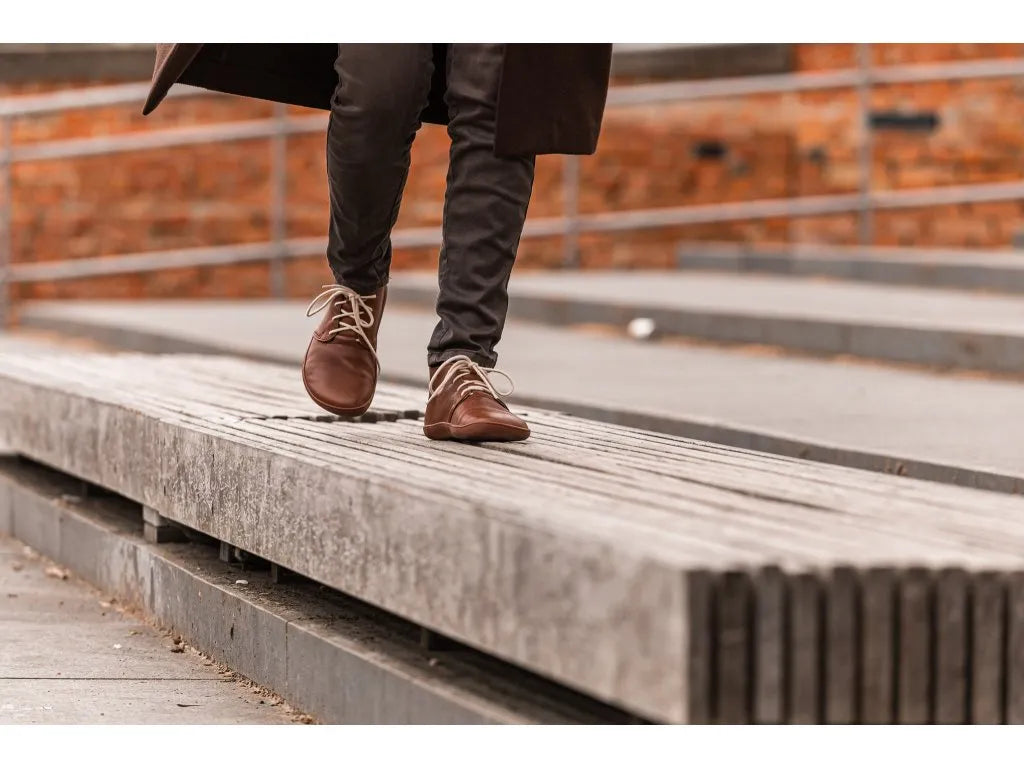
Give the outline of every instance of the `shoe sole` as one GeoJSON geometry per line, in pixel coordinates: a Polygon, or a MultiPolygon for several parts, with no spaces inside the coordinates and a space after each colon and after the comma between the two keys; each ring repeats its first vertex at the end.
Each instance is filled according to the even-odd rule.
{"type": "Polygon", "coordinates": [[[303,373],[302,379],[305,391],[310,398],[316,405],[334,415],[345,417],[357,417],[366,413],[371,408],[373,397],[365,405],[352,408],[342,408],[325,403],[314,394],[307,385],[304,374],[303,373]]]}
{"type": "Polygon", "coordinates": [[[431,440],[449,440],[473,442],[510,442],[526,440],[531,434],[529,429],[513,431],[510,427],[501,427],[502,432],[498,433],[489,430],[494,430],[495,426],[491,424],[474,424],[458,426],[442,422],[423,426],[423,433],[431,440]]]}

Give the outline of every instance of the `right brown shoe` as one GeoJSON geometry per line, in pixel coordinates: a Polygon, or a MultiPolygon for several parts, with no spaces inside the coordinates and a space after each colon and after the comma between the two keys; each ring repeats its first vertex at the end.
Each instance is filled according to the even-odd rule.
{"type": "Polygon", "coordinates": [[[500,396],[510,394],[514,385],[509,375],[493,368],[482,367],[465,355],[458,355],[448,359],[430,371],[427,402],[424,414],[424,435],[433,440],[453,440],[477,442],[496,441],[504,442],[526,440],[530,435],[530,429],[526,422],[511,412],[500,396]],[[495,372],[507,379],[510,389],[506,392],[499,392],[487,377],[495,372]]]}
{"type": "Polygon", "coordinates": [[[326,285],[323,292],[312,301],[307,309],[307,317],[326,310],[310,341],[302,367],[302,378],[306,391],[316,404],[335,415],[352,417],[361,415],[369,409],[373,399],[379,372],[376,350],[378,328],[385,303],[387,289],[384,285],[374,294],[362,296],[343,285],[326,285]]]}

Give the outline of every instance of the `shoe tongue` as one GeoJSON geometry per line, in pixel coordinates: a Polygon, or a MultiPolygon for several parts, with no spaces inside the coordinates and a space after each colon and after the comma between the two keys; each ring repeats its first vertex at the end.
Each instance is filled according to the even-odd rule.
{"type": "Polygon", "coordinates": [[[484,381],[484,377],[473,368],[463,363],[456,363],[447,365],[443,362],[440,366],[429,367],[430,380],[434,380],[435,375],[443,368],[445,369],[437,379],[438,383],[450,375],[452,377],[448,382],[446,387],[455,386],[462,382],[468,382],[472,381],[477,382],[484,381]],[[452,373],[453,368],[456,372],[452,373]]]}
{"type": "Polygon", "coordinates": [[[460,365],[460,374],[456,374],[459,381],[475,381],[482,382],[486,380],[486,377],[475,369],[467,365],[460,365]]]}

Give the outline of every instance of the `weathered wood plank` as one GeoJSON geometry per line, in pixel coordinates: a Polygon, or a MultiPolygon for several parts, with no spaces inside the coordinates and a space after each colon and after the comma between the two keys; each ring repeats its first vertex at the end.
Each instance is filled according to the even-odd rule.
{"type": "Polygon", "coordinates": [[[825,624],[823,649],[825,654],[825,722],[832,724],[852,724],[857,722],[857,706],[859,662],[859,599],[857,575],[853,569],[840,567],[831,573],[825,584],[825,624]]]}
{"type": "Polygon", "coordinates": [[[755,575],[754,584],[755,597],[754,686],[754,722],[764,724],[779,724],[786,721],[786,693],[785,686],[786,634],[785,630],[786,608],[786,585],[785,576],[779,567],[771,567],[762,570],[755,575]]]}
{"type": "Polygon", "coordinates": [[[970,722],[974,724],[999,724],[1005,722],[1006,644],[1006,585],[1001,573],[982,572],[974,575],[970,584],[971,622],[971,654],[970,671],[971,681],[970,722]]]}
{"type": "Polygon", "coordinates": [[[739,724],[751,722],[752,702],[753,590],[749,575],[739,572],[726,572],[720,579],[717,585],[715,604],[716,620],[716,721],[723,724],[739,724]]]}
{"type": "Polygon", "coordinates": [[[800,573],[790,580],[788,602],[789,606],[789,633],[788,694],[789,722],[796,724],[813,724],[822,722],[822,693],[821,666],[822,660],[821,589],[815,574],[800,573]]]}
{"type": "Polygon", "coordinates": [[[898,586],[898,605],[897,716],[899,722],[906,724],[928,724],[931,720],[933,665],[932,655],[934,632],[932,622],[932,587],[930,574],[922,569],[914,568],[900,575],[898,586]]]}
{"type": "Polygon", "coordinates": [[[1006,723],[1015,725],[1024,724],[1024,573],[1012,573],[1007,578],[1007,615],[1006,676],[1006,723]]]}
{"type": "Polygon", "coordinates": [[[968,608],[968,576],[963,570],[947,569],[937,575],[935,589],[935,654],[934,695],[935,699],[934,720],[935,724],[954,725],[968,723],[969,632],[970,628],[968,608]]]}
{"type": "Polygon", "coordinates": [[[895,722],[895,619],[895,579],[892,570],[878,567],[863,574],[861,581],[861,654],[860,722],[868,724],[886,724],[895,722]]]}
{"type": "Polygon", "coordinates": [[[709,724],[714,722],[715,712],[715,655],[714,620],[715,576],[706,570],[694,570],[685,575],[685,593],[687,626],[685,632],[685,657],[687,668],[685,687],[687,706],[685,721],[692,724],[709,724]]]}

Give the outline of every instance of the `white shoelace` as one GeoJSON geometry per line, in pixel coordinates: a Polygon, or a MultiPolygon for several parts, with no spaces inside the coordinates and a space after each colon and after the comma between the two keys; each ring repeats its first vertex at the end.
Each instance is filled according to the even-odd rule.
{"type": "Polygon", "coordinates": [[[330,318],[334,326],[326,334],[332,338],[339,333],[349,331],[356,333],[363,341],[372,354],[379,370],[380,363],[373,345],[364,330],[373,326],[374,320],[372,308],[367,304],[367,300],[376,299],[375,295],[362,296],[348,287],[336,284],[321,286],[324,290],[310,302],[306,312],[308,318],[329,307],[340,310],[330,318]]]}
{"type": "Polygon", "coordinates": [[[428,404],[449,382],[457,385],[459,398],[476,391],[489,393],[497,399],[510,395],[514,390],[514,382],[509,374],[497,369],[480,366],[465,355],[459,355],[445,360],[432,377],[428,385],[428,404]],[[508,381],[509,386],[507,391],[498,391],[488,379],[489,374],[498,374],[508,381]],[[435,382],[440,378],[440,383],[435,382]]]}

